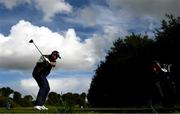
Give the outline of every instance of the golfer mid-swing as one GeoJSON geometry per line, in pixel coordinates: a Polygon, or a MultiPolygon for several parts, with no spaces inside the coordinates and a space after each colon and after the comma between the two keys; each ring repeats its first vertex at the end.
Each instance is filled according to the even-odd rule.
{"type": "Polygon", "coordinates": [[[56,60],[59,58],[61,58],[58,51],[54,51],[49,55],[45,55],[41,56],[41,57],[38,62],[37,62],[32,74],[37,83],[39,87],[40,88],[36,99],[34,108],[38,110],[47,110],[49,109],[44,106],[44,104],[45,102],[47,97],[50,90],[49,84],[47,78],[46,78],[49,74],[53,66],[54,68],[56,64],[56,60]]]}

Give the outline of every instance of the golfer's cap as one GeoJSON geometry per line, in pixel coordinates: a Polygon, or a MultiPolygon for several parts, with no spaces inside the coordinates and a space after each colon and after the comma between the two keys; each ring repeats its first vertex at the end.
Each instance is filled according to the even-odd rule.
{"type": "Polygon", "coordinates": [[[61,59],[60,55],[58,51],[54,51],[50,54],[56,54],[59,59],[61,59]]]}

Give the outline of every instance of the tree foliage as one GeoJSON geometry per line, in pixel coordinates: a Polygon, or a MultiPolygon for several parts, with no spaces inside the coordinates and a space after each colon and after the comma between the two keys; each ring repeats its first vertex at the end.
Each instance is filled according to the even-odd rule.
{"type": "Polygon", "coordinates": [[[140,35],[132,33],[131,35],[125,37],[125,39],[120,38],[116,41],[115,41],[113,46],[106,57],[105,61],[100,63],[99,67],[96,69],[95,74],[92,80],[90,88],[88,94],[88,100],[92,107],[109,107],[130,106],[138,106],[147,105],[148,101],[150,97],[157,97],[152,100],[157,101],[158,97],[157,92],[154,88],[153,81],[153,77],[150,71],[150,66],[154,60],[158,60],[164,63],[172,63],[174,68],[173,75],[178,75],[178,65],[179,57],[177,53],[179,45],[178,46],[180,35],[180,18],[175,18],[171,15],[167,15],[168,20],[162,20],[162,28],[156,30],[155,35],[156,36],[155,40],[150,39],[147,35],[140,35]]]}
{"type": "Polygon", "coordinates": [[[7,87],[2,87],[4,88],[0,88],[0,96],[3,96],[8,97],[12,92],[13,94],[13,90],[11,88],[7,87]]]}
{"type": "Polygon", "coordinates": [[[62,105],[61,95],[55,92],[50,92],[48,96],[47,104],[56,106],[57,105],[62,105]]]}
{"type": "Polygon", "coordinates": [[[79,95],[80,94],[74,93],[75,94],[68,92],[70,93],[63,94],[62,96],[62,100],[66,105],[71,106],[75,106],[75,105],[79,107],[83,106],[83,108],[86,104],[85,100],[86,96],[86,95],[87,94],[83,93],[79,95]]]}
{"type": "MultiPolygon", "coordinates": [[[[4,88],[0,88],[0,107],[6,107],[7,103],[10,103],[11,105],[11,107],[15,107],[19,106],[26,107],[32,107],[34,105],[35,99],[30,95],[26,95],[22,97],[22,94],[17,91],[15,91],[8,87],[2,87],[4,88]],[[13,95],[11,99],[10,97],[10,93],[11,94],[13,95]]],[[[75,93],[66,93],[62,95],[55,92],[50,92],[47,99],[46,105],[55,106],[60,106],[64,105],[69,106],[76,106],[80,107],[82,106],[86,106],[86,100],[85,102],[86,97],[86,93],[79,94],[75,93]]]]}
{"type": "Polygon", "coordinates": [[[33,101],[33,97],[30,95],[25,95],[21,100],[21,104],[20,102],[21,106],[28,107],[29,107],[33,106],[33,102],[31,101],[33,101]]]}
{"type": "Polygon", "coordinates": [[[153,42],[152,40],[147,38],[147,36],[144,36],[132,34],[131,36],[127,36],[124,40],[120,39],[117,40],[114,44],[114,45],[109,52],[108,56],[106,57],[106,61],[101,63],[98,68],[97,67],[96,73],[92,81],[88,96],[88,100],[92,106],[105,107],[110,106],[112,107],[125,105],[124,106],[130,105],[128,104],[134,105],[138,103],[141,103],[145,93],[141,92],[144,91],[144,87],[143,87],[145,80],[143,76],[147,69],[147,67],[149,63],[146,61],[150,61],[150,57],[149,55],[151,52],[147,48],[147,46],[151,46],[153,42]]]}
{"type": "Polygon", "coordinates": [[[21,104],[21,95],[22,97],[21,93],[20,93],[16,91],[15,90],[13,97],[13,101],[16,101],[16,103],[21,104]]]}
{"type": "MultiPolygon", "coordinates": [[[[180,48],[179,41],[180,43],[180,17],[175,17],[172,15],[167,15],[168,19],[162,21],[162,27],[158,30],[156,30],[156,55],[159,59],[165,63],[171,63],[173,65],[172,70],[172,72],[175,78],[176,82],[176,86],[177,90],[180,90],[180,79],[179,74],[180,76],[179,69],[179,61],[180,55],[177,53],[179,53],[178,49],[180,48]]],[[[177,91],[177,96],[180,96],[180,91],[177,91]]],[[[180,97],[177,97],[177,101],[179,102],[180,101],[180,97]]]]}

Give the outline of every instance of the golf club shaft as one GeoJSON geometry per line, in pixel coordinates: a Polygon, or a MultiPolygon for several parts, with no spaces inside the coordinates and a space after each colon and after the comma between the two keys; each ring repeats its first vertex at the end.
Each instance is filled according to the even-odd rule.
{"type": "Polygon", "coordinates": [[[43,56],[42,52],[41,52],[34,42],[33,43],[42,56],[43,56]]]}
{"type": "Polygon", "coordinates": [[[46,59],[40,50],[37,46],[32,39],[28,42],[30,43],[33,43],[36,48],[39,52],[45,61],[48,61],[46,59]]]}
{"type": "Polygon", "coordinates": [[[34,42],[32,42],[37,49],[40,53],[44,60],[47,61],[42,53],[39,49],[34,42]]]}

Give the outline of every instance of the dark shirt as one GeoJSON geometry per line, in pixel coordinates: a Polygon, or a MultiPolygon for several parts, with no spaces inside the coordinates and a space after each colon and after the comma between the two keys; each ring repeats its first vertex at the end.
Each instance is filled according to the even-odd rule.
{"type": "Polygon", "coordinates": [[[38,62],[37,62],[35,67],[33,71],[33,76],[42,75],[47,77],[49,74],[53,66],[47,61],[44,59],[47,58],[50,62],[54,62],[54,63],[57,61],[52,61],[51,59],[51,55],[44,55],[44,58],[42,55],[41,57],[38,62]]]}

